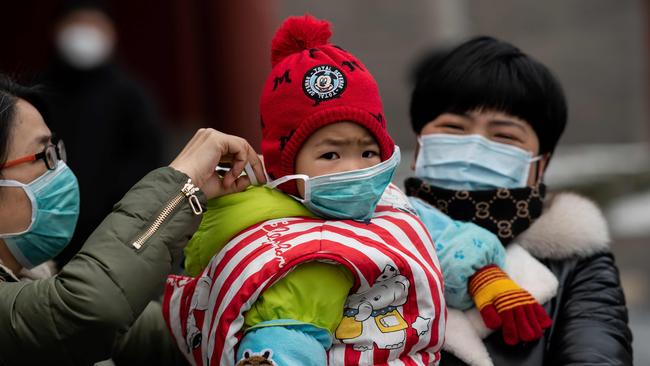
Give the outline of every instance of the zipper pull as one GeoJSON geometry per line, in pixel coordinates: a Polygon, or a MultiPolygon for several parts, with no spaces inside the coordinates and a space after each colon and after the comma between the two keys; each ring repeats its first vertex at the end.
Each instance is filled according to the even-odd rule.
{"type": "Polygon", "coordinates": [[[187,182],[181,190],[181,191],[188,199],[190,205],[195,215],[199,215],[203,213],[203,209],[202,208],[199,200],[195,194],[199,189],[192,182],[189,178],[187,182]]]}

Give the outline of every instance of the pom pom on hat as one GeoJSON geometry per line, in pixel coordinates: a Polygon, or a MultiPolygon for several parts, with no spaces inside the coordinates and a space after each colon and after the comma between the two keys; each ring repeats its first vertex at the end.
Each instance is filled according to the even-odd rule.
{"type": "Polygon", "coordinates": [[[271,61],[273,67],[289,55],[323,45],[328,44],[329,39],[332,35],[330,23],[324,20],[320,20],[306,13],[304,16],[296,16],[287,18],[280,27],[273,38],[272,43],[271,61]]]}

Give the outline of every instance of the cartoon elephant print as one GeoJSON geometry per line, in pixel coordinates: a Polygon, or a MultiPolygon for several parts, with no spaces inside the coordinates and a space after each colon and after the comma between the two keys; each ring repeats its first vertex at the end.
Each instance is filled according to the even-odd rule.
{"type": "Polygon", "coordinates": [[[408,279],[399,273],[395,267],[388,264],[369,290],[362,293],[350,295],[346,301],[344,317],[336,331],[336,336],[342,343],[353,344],[354,350],[363,351],[372,349],[375,343],[379,349],[396,349],[402,347],[406,339],[406,331],[408,325],[400,312],[400,307],[406,303],[410,284],[408,279]]]}

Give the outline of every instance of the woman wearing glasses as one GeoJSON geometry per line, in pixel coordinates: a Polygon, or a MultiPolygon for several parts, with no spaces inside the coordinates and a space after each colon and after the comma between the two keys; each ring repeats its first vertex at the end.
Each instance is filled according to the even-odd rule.
{"type": "Polygon", "coordinates": [[[265,181],[259,158],[245,140],[208,129],[200,129],[171,165],[151,172],[129,191],[91,236],[77,255],[55,276],[39,268],[65,248],[74,230],[79,211],[80,196],[76,178],[66,163],[64,142],[54,140],[44,120],[44,105],[36,90],[0,78],[0,364],[38,364],[85,365],[111,358],[119,364],[171,364],[175,363],[174,349],[162,324],[159,309],[149,307],[139,319],[150,300],[160,293],[166,276],[199,222],[206,199],[242,190],[249,184],[248,178],[239,176],[246,163],[250,163],[258,180],[265,181]],[[232,170],[220,179],[214,172],[219,161],[232,161],[232,170]]]}

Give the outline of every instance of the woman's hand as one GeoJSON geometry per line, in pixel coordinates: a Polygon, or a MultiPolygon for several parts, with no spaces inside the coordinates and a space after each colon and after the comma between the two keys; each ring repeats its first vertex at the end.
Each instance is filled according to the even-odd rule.
{"type": "Polygon", "coordinates": [[[197,130],[197,132],[180,153],[169,166],[188,175],[196,186],[200,188],[206,195],[208,199],[228,194],[242,191],[251,183],[247,176],[240,176],[246,164],[250,164],[259,183],[266,183],[262,164],[257,154],[245,139],[236,136],[225,134],[210,128],[197,130]],[[232,168],[221,177],[214,171],[220,162],[227,162],[231,164],[232,168]]]}

